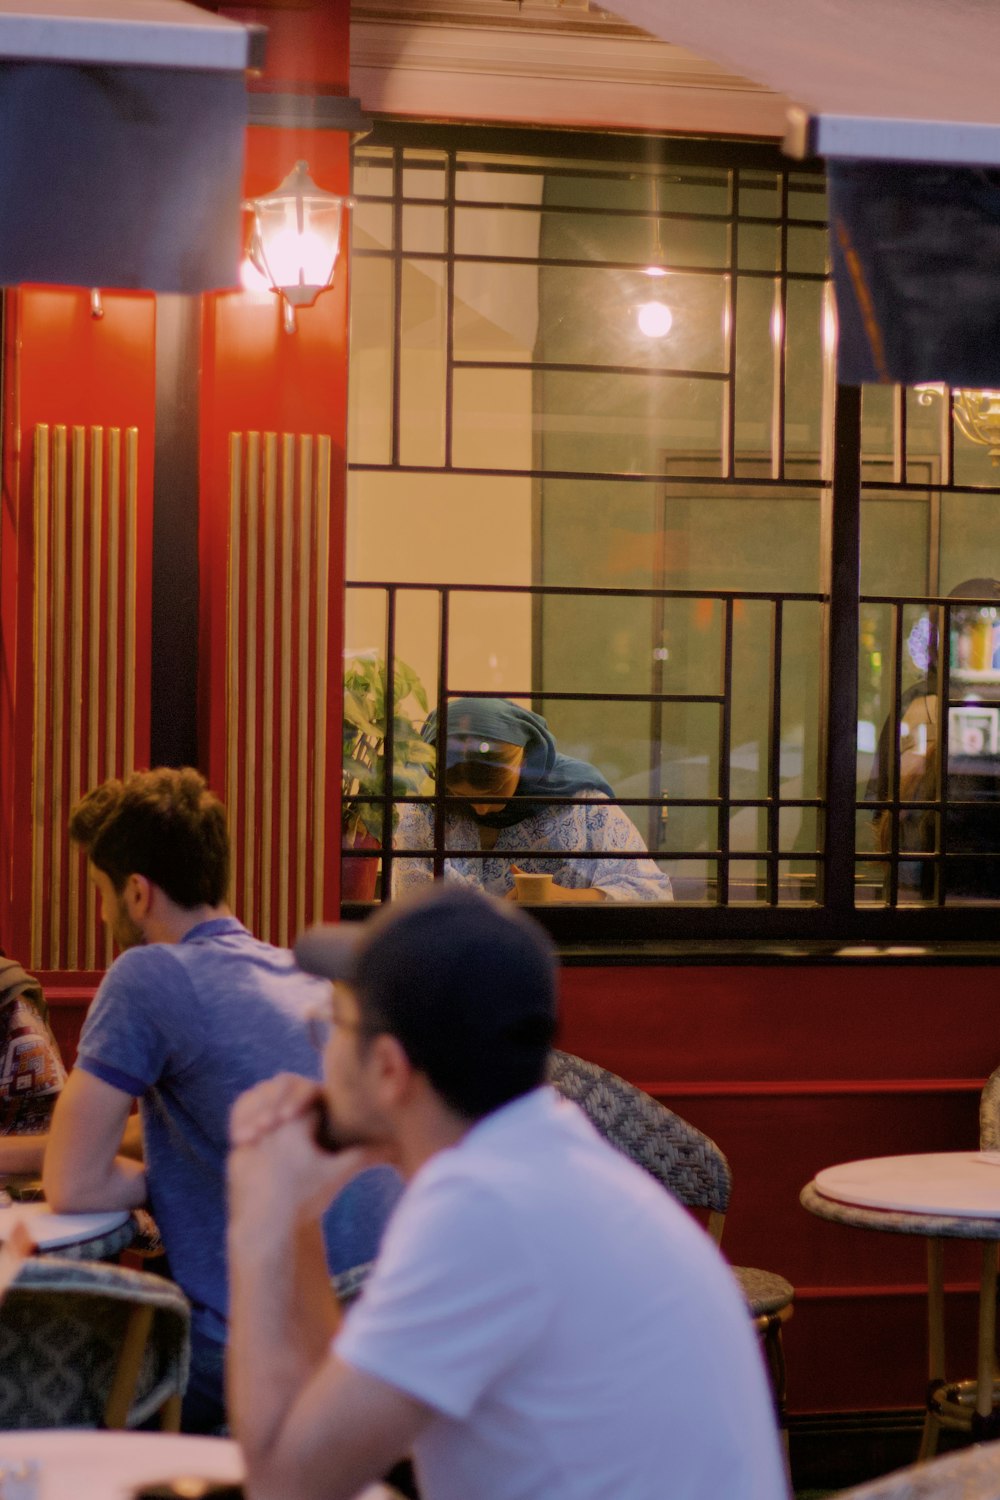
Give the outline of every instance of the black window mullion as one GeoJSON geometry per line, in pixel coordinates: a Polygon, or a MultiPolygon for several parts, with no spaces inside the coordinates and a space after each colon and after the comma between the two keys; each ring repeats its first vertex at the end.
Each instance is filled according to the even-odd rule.
{"type": "Polygon", "coordinates": [[[855,912],[854,885],[855,853],[859,619],[861,447],[860,388],[838,385],[835,394],[834,425],[834,473],[829,535],[829,598],[826,623],[825,744],[825,807],[823,821],[823,903],[834,918],[850,924],[855,912]]]}
{"type": "Polygon", "coordinates": [[[769,905],[778,904],[780,831],[780,757],[782,709],[781,692],[783,633],[783,600],[775,599],[772,615],[769,719],[768,742],[767,873],[766,897],[769,905]]]}
{"type": "Polygon", "coordinates": [[[718,821],[717,904],[728,905],[730,898],[731,743],[732,731],[732,685],[734,600],[730,597],[724,600],[724,612],[721,667],[723,692],[720,713],[718,791],[720,802],[718,821]]]}

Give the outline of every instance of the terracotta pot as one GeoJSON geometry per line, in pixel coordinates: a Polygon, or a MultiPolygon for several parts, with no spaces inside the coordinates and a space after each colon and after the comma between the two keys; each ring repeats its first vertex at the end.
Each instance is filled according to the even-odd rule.
{"type": "MultiPolygon", "coordinates": [[[[348,858],[341,861],[341,899],[347,901],[373,901],[377,882],[379,861],[374,858],[348,858]]],[[[352,842],[345,843],[345,847],[380,849],[380,841],[370,833],[358,829],[352,842]]]]}

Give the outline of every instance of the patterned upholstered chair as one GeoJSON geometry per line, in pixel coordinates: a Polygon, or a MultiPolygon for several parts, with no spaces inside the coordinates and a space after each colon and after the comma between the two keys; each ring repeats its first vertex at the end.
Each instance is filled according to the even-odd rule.
{"type": "Polygon", "coordinates": [[[993,1442],[975,1446],[960,1453],[907,1467],[875,1481],[837,1494],[837,1500],[996,1500],[1000,1493],[1000,1444],[993,1442]]]}
{"type": "MultiPolygon", "coordinates": [[[[549,1067],[549,1081],[565,1097],[576,1102],[600,1133],[612,1144],[651,1175],[686,1206],[708,1211],[707,1230],[716,1243],[720,1243],[731,1192],[731,1173],[725,1155],[711,1139],[638,1088],[605,1069],[570,1054],[554,1050],[549,1067]]],[[[771,1375],[780,1421],[784,1421],[785,1365],[780,1329],[791,1315],[795,1288],[778,1274],[751,1268],[733,1267],[762,1342],[771,1375]]]]}
{"type": "Polygon", "coordinates": [[[181,1290],[165,1278],[112,1265],[51,1257],[30,1258],[23,1266],[0,1307],[0,1429],[51,1427],[135,1428],[157,1414],[164,1430],[179,1429],[181,1397],[188,1381],[190,1308],[181,1290]]]}

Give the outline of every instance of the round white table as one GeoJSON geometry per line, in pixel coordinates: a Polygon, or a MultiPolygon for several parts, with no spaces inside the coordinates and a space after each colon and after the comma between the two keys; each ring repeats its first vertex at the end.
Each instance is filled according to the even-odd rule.
{"type": "Polygon", "coordinates": [[[238,1484],[245,1474],[238,1444],[228,1440],[159,1433],[101,1432],[74,1430],[33,1430],[0,1433],[0,1476],[9,1471],[16,1495],[19,1466],[34,1461],[38,1466],[37,1500],[125,1500],[137,1486],[171,1480],[183,1475],[238,1484]]]}
{"type": "MultiPolygon", "coordinates": [[[[0,1477],[6,1469],[12,1475],[15,1495],[19,1466],[32,1461],[38,1464],[38,1488],[31,1500],[126,1500],[137,1487],[170,1481],[183,1476],[232,1483],[241,1483],[245,1471],[239,1446],[231,1440],[162,1433],[101,1432],[74,1430],[36,1430],[0,1433],[0,1477]]],[[[356,1500],[392,1500],[393,1492],[378,1484],[365,1490],[356,1500]]]]}
{"type": "Polygon", "coordinates": [[[928,1371],[927,1414],[920,1451],[921,1461],[933,1455],[940,1426],[970,1431],[976,1439],[1000,1437],[1000,1410],[996,1407],[995,1356],[997,1281],[997,1242],[1000,1238],[1000,1152],[951,1152],[875,1158],[843,1163],[823,1170],[802,1190],[800,1201],[809,1211],[832,1222],[893,1233],[926,1236],[928,1255],[928,1371]],[[943,1241],[956,1238],[978,1241],[981,1247],[977,1376],[975,1381],[948,1382],[945,1373],[943,1241]]]}
{"type": "Polygon", "coordinates": [[[101,1259],[117,1253],[131,1242],[135,1233],[133,1216],[126,1210],[89,1213],[56,1214],[44,1201],[17,1202],[0,1208],[0,1242],[4,1241],[17,1221],[26,1222],[37,1249],[42,1253],[101,1259]]]}

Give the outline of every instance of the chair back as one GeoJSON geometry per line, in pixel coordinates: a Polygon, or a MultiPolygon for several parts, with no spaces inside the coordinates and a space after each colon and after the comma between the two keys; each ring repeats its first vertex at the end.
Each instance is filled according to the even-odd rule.
{"type": "Polygon", "coordinates": [[[837,1500],[996,1500],[1000,1493],[1000,1444],[987,1443],[942,1458],[906,1467],[871,1483],[837,1493],[837,1500]]]}
{"type": "Polygon", "coordinates": [[[186,1386],[190,1352],[190,1306],[178,1286],[162,1277],[113,1265],[47,1256],[25,1262],[0,1307],[0,1429],[83,1427],[137,1427],[159,1412],[163,1427],[179,1428],[180,1398],[186,1386]]]}
{"type": "Polygon", "coordinates": [[[725,1155],[710,1138],[637,1087],[613,1073],[576,1056],[556,1050],[550,1055],[549,1082],[565,1097],[577,1103],[603,1137],[652,1176],[687,1207],[707,1209],[713,1218],[709,1231],[718,1239],[731,1194],[731,1173],[725,1155]]]}
{"type": "Polygon", "coordinates": [[[1000,1151],[1000,1066],[988,1078],[981,1094],[980,1107],[980,1150],[1000,1151]]]}

